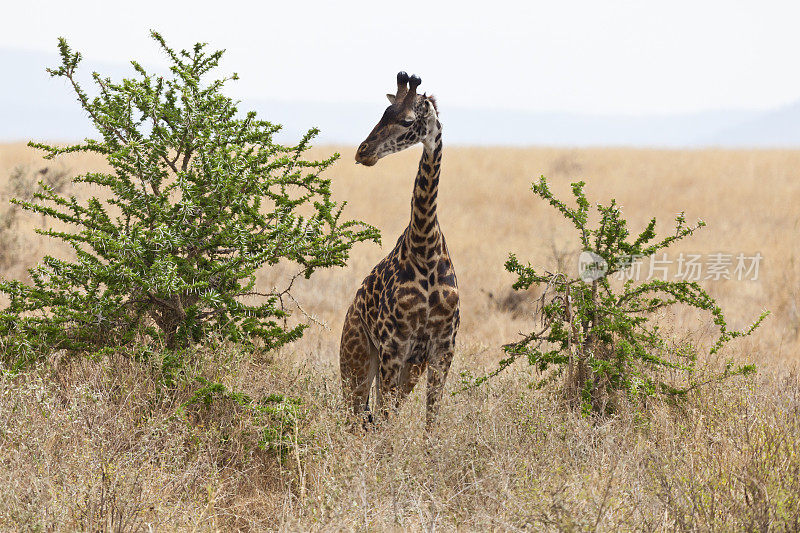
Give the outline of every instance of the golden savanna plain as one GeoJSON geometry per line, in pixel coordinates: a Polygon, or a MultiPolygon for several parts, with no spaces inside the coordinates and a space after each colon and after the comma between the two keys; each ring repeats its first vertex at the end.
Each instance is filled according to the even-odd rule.
{"type": "MultiPolygon", "coordinates": [[[[462,321],[447,391],[458,392],[461,372],[479,375],[494,368],[503,355],[499,347],[535,327],[533,295],[511,291],[514,277],[502,268],[509,251],[539,267],[577,272],[576,232],[553,208],[530,192],[530,183],[545,174],[558,197],[569,198],[570,182],[584,180],[589,201],[605,203],[616,197],[635,232],[656,216],[660,236],[672,232],[676,214],[684,210],[689,221],[703,219],[708,226],[668,251],[673,276],[680,254],[732,254],[731,276],[700,280],[726,311],[732,328],[745,328],[765,309],[772,313],[752,336],[732,342],[720,356],[702,361],[716,369],[729,360],[757,364],[757,374],[698,389],[682,404],[654,401],[645,413],[633,408],[606,419],[592,419],[565,407],[556,385],[529,386],[543,377],[522,360],[480,388],[447,395],[432,433],[424,432],[424,383],[419,386],[388,425],[370,433],[349,432],[338,379],[338,342],[345,311],[365,274],[392,248],[408,221],[419,148],[387,157],[370,169],[353,164],[353,147],[321,147],[311,150],[318,159],[338,150],[343,158],[325,173],[332,179],[335,199],[348,201],[344,216],[366,221],[382,230],[382,244],[357,244],[346,267],[318,273],[300,283],[294,295],[305,311],[319,320],[300,340],[271,354],[250,354],[235,346],[195,350],[191,363],[197,373],[259,398],[276,392],[301,399],[302,413],[288,433],[291,444],[283,455],[257,447],[256,420],[224,402],[190,416],[180,410],[197,385],[180,383],[167,390],[154,379],[162,363],[111,355],[100,360],[68,359],[55,354],[49,363],[16,375],[0,375],[0,529],[51,530],[372,530],[800,530],[800,356],[800,150],[687,150],[445,147],[439,196],[439,219],[458,275],[462,321]],[[733,270],[738,254],[761,257],[757,279],[736,279],[733,270]]],[[[40,217],[25,215],[18,221],[13,259],[6,255],[1,276],[26,280],[26,270],[47,254],[69,257],[70,251],[33,232],[45,224],[40,217]]],[[[64,168],[72,175],[104,168],[101,160],[78,153],[53,164],[22,144],[0,145],[0,196],[13,169],[64,168]]],[[[707,346],[715,332],[710,317],[678,310],[658,317],[671,336],[707,346]]],[[[260,286],[281,285],[290,268],[284,266],[258,275],[260,286]]],[[[77,188],[70,191],[82,198],[100,192],[77,188]]]]}

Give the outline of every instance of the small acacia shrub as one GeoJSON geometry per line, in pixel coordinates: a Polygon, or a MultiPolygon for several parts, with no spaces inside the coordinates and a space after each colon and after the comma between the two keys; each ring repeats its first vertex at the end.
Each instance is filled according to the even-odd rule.
{"type": "Polygon", "coordinates": [[[0,269],[5,269],[9,267],[16,261],[21,247],[18,235],[18,213],[17,209],[0,206],[0,269]]]}
{"type": "Polygon", "coordinates": [[[298,443],[298,425],[305,412],[300,399],[276,393],[268,395],[257,401],[247,394],[231,390],[221,383],[209,381],[199,375],[195,380],[200,386],[188,401],[183,404],[179,410],[179,414],[185,414],[190,410],[208,409],[213,405],[228,402],[234,410],[247,411],[259,429],[256,440],[259,448],[275,452],[282,458],[298,443]]]}
{"type": "Polygon", "coordinates": [[[766,311],[748,328],[742,331],[729,330],[722,310],[712,297],[695,281],[679,280],[638,280],[632,277],[621,285],[612,283],[611,276],[632,266],[632,258],[646,258],[691,235],[706,224],[687,225],[684,214],[678,214],[673,235],[656,240],[656,218],[652,219],[640,234],[632,237],[615,199],[608,205],[596,205],[600,223],[593,227],[589,224],[590,204],[584,193],[584,182],[572,183],[572,192],[577,205],[571,207],[551,194],[545,177],[531,187],[533,192],[558,210],[577,229],[581,248],[592,259],[583,263],[584,271],[574,273],[541,271],[528,264],[522,264],[513,253],[505,264],[506,270],[517,275],[514,290],[526,290],[537,283],[543,291],[538,303],[539,326],[520,340],[503,346],[507,356],[491,374],[475,379],[465,374],[465,384],[479,384],[500,372],[522,357],[541,371],[554,368],[553,377],[563,376],[566,396],[581,406],[585,413],[609,414],[621,398],[636,400],[660,394],[680,396],[703,384],[755,371],[753,365],[736,365],[729,360],[722,372],[706,371],[701,382],[696,379],[698,348],[689,344],[676,342],[663,334],[653,313],[681,304],[710,314],[719,331],[719,336],[709,351],[716,353],[730,340],[750,334],[768,316],[766,311]]]}
{"type": "Polygon", "coordinates": [[[20,219],[20,206],[9,202],[13,198],[28,201],[33,198],[39,187],[47,186],[59,192],[63,192],[68,186],[70,182],[68,170],[61,166],[45,166],[33,172],[27,165],[19,165],[12,170],[4,187],[0,189],[0,272],[10,267],[19,261],[24,249],[24,244],[19,234],[20,219]]]}
{"type": "Polygon", "coordinates": [[[6,293],[11,304],[0,312],[0,355],[17,365],[52,350],[85,352],[142,341],[159,343],[170,349],[183,347],[215,334],[232,341],[249,343],[258,338],[262,347],[273,348],[301,337],[308,320],[290,323],[286,320],[293,308],[292,281],[299,276],[309,277],[318,269],[344,265],[355,242],[379,239],[378,230],[362,222],[342,220],[343,204],[331,200],[330,180],[321,175],[339,156],[312,162],[303,157],[317,131],[311,129],[296,146],[282,146],[272,140],[280,126],[258,119],[255,112],[239,113],[236,102],[223,94],[224,85],[237,75],[209,81],[209,73],[217,67],[224,52],[208,52],[202,43],[177,53],[158,33],[151,34],[171,62],[169,76],[152,75],[134,60],[135,77],[116,82],[93,73],[97,96],[90,97],[74,77],[81,58],[60,38],[61,65],[47,72],[67,81],[100,137],[67,147],[30,143],[50,159],[69,152],[92,152],[103,156],[111,170],[84,174],[73,180],[104,192],[83,202],[75,195],[65,196],[48,183],[30,199],[20,198],[13,201],[23,209],[66,223],[67,230],[43,229],[37,231],[72,246],[76,258],[70,262],[49,256],[29,272],[32,282],[0,281],[0,293],[6,293]],[[297,265],[293,275],[286,278],[286,288],[264,289],[256,286],[256,271],[279,263],[297,265]]]}

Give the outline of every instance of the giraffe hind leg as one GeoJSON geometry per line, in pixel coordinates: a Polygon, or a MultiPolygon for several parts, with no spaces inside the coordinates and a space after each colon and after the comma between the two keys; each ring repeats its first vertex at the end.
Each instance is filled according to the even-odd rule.
{"type": "Polygon", "coordinates": [[[368,404],[370,390],[378,369],[378,352],[370,340],[366,327],[351,307],[346,316],[342,336],[340,350],[340,367],[344,400],[356,416],[362,416],[365,412],[368,419],[372,419],[368,404]]]}

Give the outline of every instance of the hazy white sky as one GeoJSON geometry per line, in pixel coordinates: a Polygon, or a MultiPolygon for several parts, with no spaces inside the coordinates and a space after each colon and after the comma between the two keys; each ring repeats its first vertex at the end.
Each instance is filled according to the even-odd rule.
{"type": "Polygon", "coordinates": [[[57,36],[64,36],[89,59],[125,62],[132,57],[150,65],[166,63],[147,34],[150,27],[161,31],[172,45],[185,48],[200,40],[228,51],[222,68],[240,73],[241,79],[232,92],[237,96],[264,99],[372,102],[393,88],[394,73],[401,69],[421,75],[424,89],[454,106],[606,113],[667,113],[726,108],[768,109],[800,99],[800,2],[738,1],[533,1],[439,2],[313,1],[248,2],[237,0],[180,2],[145,0],[123,2],[82,0],[28,1],[3,3],[0,25],[0,47],[54,52],[57,36]]]}

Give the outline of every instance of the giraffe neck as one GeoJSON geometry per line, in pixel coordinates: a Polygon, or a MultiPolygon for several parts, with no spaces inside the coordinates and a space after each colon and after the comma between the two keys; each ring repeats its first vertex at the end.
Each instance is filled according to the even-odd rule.
{"type": "Polygon", "coordinates": [[[411,207],[411,219],[406,237],[406,243],[411,256],[421,263],[428,263],[438,258],[442,251],[442,238],[437,217],[437,200],[442,151],[442,142],[441,125],[437,118],[433,120],[435,124],[423,142],[423,152],[421,157],[415,182],[411,207]]]}

